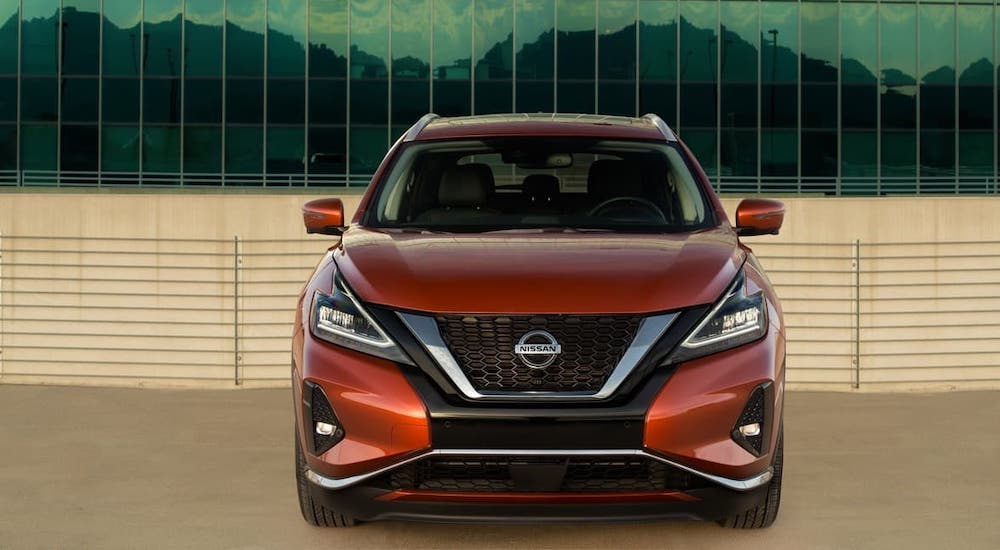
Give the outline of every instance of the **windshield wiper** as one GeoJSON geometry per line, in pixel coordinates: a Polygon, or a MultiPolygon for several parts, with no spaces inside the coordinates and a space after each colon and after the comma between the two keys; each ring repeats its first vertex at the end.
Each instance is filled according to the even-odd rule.
{"type": "Polygon", "coordinates": [[[561,233],[571,232],[575,233],[606,232],[613,232],[616,230],[609,228],[592,228],[580,227],[558,226],[527,226],[523,227],[510,227],[494,229],[484,229],[482,233],[521,232],[561,233]]]}

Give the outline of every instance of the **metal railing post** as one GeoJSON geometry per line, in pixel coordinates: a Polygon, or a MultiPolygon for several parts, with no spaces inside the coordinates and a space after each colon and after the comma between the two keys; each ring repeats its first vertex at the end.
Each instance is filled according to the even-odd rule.
{"type": "Polygon", "coordinates": [[[861,256],[860,252],[861,248],[860,239],[856,239],[854,243],[854,259],[853,264],[855,293],[854,291],[854,307],[855,311],[854,320],[854,362],[855,374],[854,389],[860,389],[860,371],[861,373],[860,352],[861,338],[860,333],[861,307],[860,290],[861,256]]]}
{"type": "Polygon", "coordinates": [[[240,385],[239,366],[240,359],[239,346],[239,268],[240,260],[239,247],[240,241],[239,236],[234,236],[233,245],[233,353],[234,385],[240,385]]]}

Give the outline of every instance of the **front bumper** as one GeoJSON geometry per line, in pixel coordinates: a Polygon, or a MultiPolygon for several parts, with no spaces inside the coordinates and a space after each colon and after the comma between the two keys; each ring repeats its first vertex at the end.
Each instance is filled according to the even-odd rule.
{"type": "Polygon", "coordinates": [[[309,472],[311,498],[331,509],[340,511],[362,521],[386,520],[391,519],[436,522],[521,522],[527,523],[573,521],[640,521],[666,519],[689,519],[715,521],[730,517],[754,506],[762,500],[767,490],[766,483],[753,489],[738,491],[716,486],[684,491],[584,493],[549,492],[527,493],[420,491],[376,487],[363,482],[340,489],[327,488],[327,484],[339,485],[338,481],[309,472]]]}
{"type": "Polygon", "coordinates": [[[773,475],[770,467],[758,474],[745,479],[733,479],[702,472],[643,450],[616,450],[612,449],[543,451],[535,449],[436,449],[427,451],[400,461],[395,464],[365,473],[343,478],[330,478],[309,469],[306,473],[307,478],[315,485],[324,489],[336,491],[363,484],[367,481],[412,463],[431,457],[463,457],[468,456],[487,457],[526,456],[583,457],[587,456],[604,458],[623,457],[640,457],[655,461],[699,477],[726,489],[743,492],[755,489],[767,484],[773,475]]]}
{"type": "MultiPolygon", "coordinates": [[[[398,519],[441,521],[483,521],[638,520],[674,517],[716,520],[744,511],[760,502],[771,476],[771,462],[781,418],[784,372],[784,338],[774,325],[762,340],[724,352],[651,372],[626,395],[606,403],[584,404],[554,403],[468,403],[425,372],[316,341],[306,330],[299,334],[294,357],[294,389],[300,404],[303,379],[321,385],[346,430],[346,438],[321,456],[306,455],[312,498],[359,520],[398,519]],[[693,476],[701,482],[680,489],[583,491],[555,490],[430,489],[386,483],[387,476],[427,460],[454,456],[638,457],[693,476]],[[753,390],[766,386],[769,411],[764,450],[756,456],[733,440],[732,430],[753,390]]],[[[306,437],[300,415],[300,439],[306,437]]]]}

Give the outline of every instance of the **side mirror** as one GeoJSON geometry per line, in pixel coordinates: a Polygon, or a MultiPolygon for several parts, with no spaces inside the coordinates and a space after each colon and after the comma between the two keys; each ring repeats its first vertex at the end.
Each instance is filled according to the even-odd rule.
{"type": "Polygon", "coordinates": [[[310,201],[303,206],[303,219],[307,234],[342,235],[344,228],[344,210],[342,201],[337,198],[327,198],[310,201]]]}
{"type": "Polygon", "coordinates": [[[784,214],[784,206],[782,202],[768,199],[748,199],[741,201],[736,211],[736,231],[739,236],[749,236],[771,234],[778,234],[783,222],[784,214]]]}

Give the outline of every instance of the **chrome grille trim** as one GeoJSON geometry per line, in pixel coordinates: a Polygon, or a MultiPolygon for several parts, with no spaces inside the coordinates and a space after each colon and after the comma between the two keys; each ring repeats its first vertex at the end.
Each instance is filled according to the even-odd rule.
{"type": "Polygon", "coordinates": [[[679,315],[675,312],[647,317],[641,321],[635,337],[605,382],[601,389],[596,392],[522,391],[508,392],[493,392],[483,393],[474,388],[443,340],[438,324],[433,316],[401,312],[396,312],[402,321],[433,358],[445,374],[465,397],[472,399],[482,399],[486,398],[506,400],[543,399],[578,400],[600,400],[610,397],[639,364],[654,344],[662,337],[679,315]]]}

